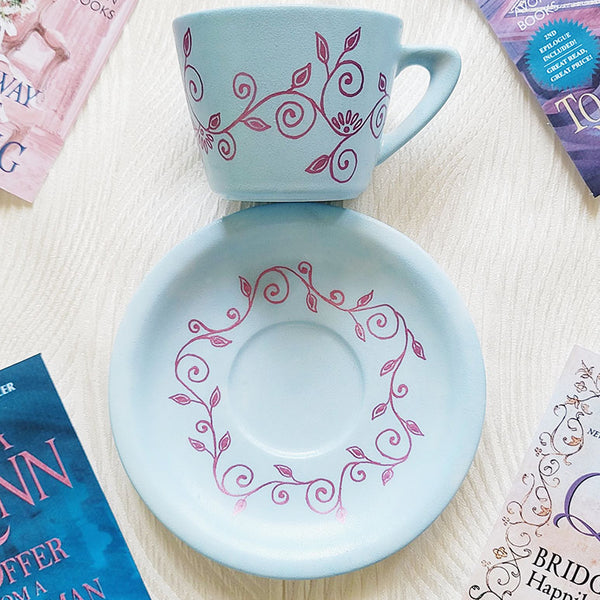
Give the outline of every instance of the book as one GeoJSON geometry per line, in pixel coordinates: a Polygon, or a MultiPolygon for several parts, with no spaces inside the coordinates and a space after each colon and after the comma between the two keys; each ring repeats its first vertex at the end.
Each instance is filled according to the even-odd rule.
{"type": "Polygon", "coordinates": [[[138,0],[0,0],[0,188],[30,202],[34,200],[61,148],[68,132],[74,122],[121,31],[138,0]]]}
{"type": "Polygon", "coordinates": [[[537,99],[567,152],[594,196],[600,195],[600,0],[477,0],[482,12],[537,99]]]}
{"type": "Polygon", "coordinates": [[[572,352],[537,431],[482,554],[465,597],[471,600],[486,600],[510,598],[514,600],[590,600],[600,597],[600,356],[577,346],[572,352]]]}
{"type": "Polygon", "coordinates": [[[0,597],[12,600],[30,600],[38,597],[56,600],[150,600],[148,595],[118,527],[40,355],[37,355],[0,371],[0,597]]]}

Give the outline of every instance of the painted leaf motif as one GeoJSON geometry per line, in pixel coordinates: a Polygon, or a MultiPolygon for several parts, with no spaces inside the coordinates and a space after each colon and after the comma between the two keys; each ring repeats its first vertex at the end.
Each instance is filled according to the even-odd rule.
{"type": "Polygon", "coordinates": [[[354,457],[358,459],[362,459],[366,458],[364,453],[360,447],[356,446],[352,446],[347,448],[347,451],[354,457]]]}
{"type": "Polygon", "coordinates": [[[387,408],[387,404],[386,403],[383,403],[379,404],[373,409],[372,414],[372,420],[381,416],[386,412],[387,408]]]}
{"type": "Polygon", "coordinates": [[[288,478],[293,478],[293,473],[291,468],[285,465],[280,464],[276,464],[275,467],[282,476],[288,478]]]}
{"type": "Polygon", "coordinates": [[[423,347],[422,347],[421,343],[416,340],[413,340],[412,347],[413,351],[417,357],[422,358],[420,359],[426,360],[423,347]]]}
{"type": "Polygon", "coordinates": [[[372,301],[374,292],[373,290],[367,294],[363,296],[358,300],[357,305],[359,307],[363,307],[367,305],[372,301]]]}
{"type": "Polygon", "coordinates": [[[183,49],[185,57],[189,57],[190,53],[191,53],[192,41],[192,36],[190,28],[188,28],[183,38],[183,49]]]}
{"type": "Polygon", "coordinates": [[[392,359],[388,361],[382,366],[382,367],[380,371],[380,376],[384,376],[389,373],[393,371],[396,365],[396,359],[392,359]]]}
{"type": "Polygon", "coordinates": [[[214,130],[218,129],[221,123],[221,117],[220,113],[214,113],[209,119],[209,123],[208,125],[209,129],[214,130]]]}
{"type": "Polygon", "coordinates": [[[406,425],[409,431],[413,434],[418,436],[422,436],[424,435],[417,424],[414,421],[410,420],[406,422],[406,425]]]}
{"type": "Polygon", "coordinates": [[[383,73],[380,73],[379,76],[378,85],[379,91],[384,92],[386,91],[387,85],[387,79],[383,73]]]}
{"type": "Polygon", "coordinates": [[[337,510],[336,515],[336,519],[341,522],[345,522],[347,512],[345,508],[341,507],[337,510]]]}
{"type": "Polygon", "coordinates": [[[243,295],[247,297],[250,297],[252,290],[252,288],[250,284],[245,278],[240,276],[239,278],[240,284],[240,288],[243,295]]]}
{"type": "Polygon", "coordinates": [[[272,127],[266,123],[261,119],[257,117],[252,117],[246,119],[242,121],[247,127],[255,131],[259,132],[266,131],[272,127]]]}
{"type": "Polygon", "coordinates": [[[364,329],[361,325],[357,323],[355,327],[355,332],[358,338],[359,337],[362,341],[366,341],[365,333],[364,329]]]}
{"type": "Polygon", "coordinates": [[[566,442],[567,445],[572,446],[577,446],[581,445],[583,440],[581,437],[571,436],[570,440],[566,442]]]}
{"type": "Polygon", "coordinates": [[[231,340],[229,340],[223,337],[217,335],[213,335],[215,336],[210,337],[210,341],[211,345],[218,348],[225,347],[231,344],[231,340]]]}
{"type": "Polygon", "coordinates": [[[330,155],[321,155],[310,164],[305,170],[307,173],[314,174],[322,172],[326,168],[328,164],[330,159],[330,155]]]}
{"type": "Polygon", "coordinates": [[[392,469],[386,469],[382,474],[381,479],[382,477],[382,482],[384,486],[393,478],[394,472],[392,469]]]}
{"type": "Polygon", "coordinates": [[[246,507],[247,505],[247,501],[243,498],[237,501],[234,507],[234,515],[239,513],[243,511],[246,507]]]}
{"type": "Polygon", "coordinates": [[[328,63],[329,57],[329,48],[327,43],[324,37],[317,32],[315,32],[316,36],[316,44],[317,56],[320,62],[324,64],[328,63]]]}
{"type": "Polygon", "coordinates": [[[546,516],[550,514],[551,512],[551,508],[547,506],[542,506],[537,512],[538,515],[541,516],[546,516]]]}
{"type": "Polygon", "coordinates": [[[184,394],[175,394],[177,395],[170,396],[169,399],[170,399],[181,405],[186,405],[191,403],[192,401],[193,400],[186,395],[184,394]]]}
{"type": "Polygon", "coordinates": [[[398,398],[402,398],[406,396],[408,392],[408,388],[407,385],[403,383],[399,385],[397,389],[393,390],[392,391],[394,397],[398,398]]]}
{"type": "Polygon", "coordinates": [[[582,403],[581,408],[585,414],[589,415],[593,413],[590,410],[588,405],[587,404],[583,404],[582,403]]]}
{"type": "Polygon", "coordinates": [[[307,306],[312,312],[317,313],[317,300],[316,296],[309,292],[306,297],[306,302],[307,306]]]}
{"type": "Polygon", "coordinates": [[[219,450],[222,452],[226,451],[230,446],[231,442],[231,438],[229,432],[226,432],[219,441],[218,446],[219,450]]]}
{"type": "Polygon", "coordinates": [[[359,27],[346,38],[344,47],[344,51],[347,52],[354,49],[357,45],[360,39],[361,28],[359,27]]]}
{"type": "Polygon", "coordinates": [[[292,76],[292,88],[296,88],[305,86],[309,82],[311,75],[311,63],[308,63],[307,65],[295,71],[292,76]]]}
{"type": "Polygon", "coordinates": [[[212,393],[210,399],[210,406],[214,408],[215,407],[219,404],[221,397],[221,393],[219,387],[217,386],[212,393]]]}
{"type": "Polygon", "coordinates": [[[355,328],[354,329],[355,332],[359,339],[360,339],[364,342],[365,342],[367,338],[365,336],[365,331],[363,327],[360,323],[357,323],[355,328]]]}
{"type": "Polygon", "coordinates": [[[206,446],[205,445],[202,441],[194,439],[195,438],[188,438],[191,445],[196,451],[201,452],[205,451],[206,450],[206,446]]]}

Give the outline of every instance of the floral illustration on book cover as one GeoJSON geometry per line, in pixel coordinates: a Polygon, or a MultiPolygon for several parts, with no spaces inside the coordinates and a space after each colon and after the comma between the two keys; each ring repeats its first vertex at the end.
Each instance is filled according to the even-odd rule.
{"type": "Polygon", "coordinates": [[[471,600],[488,600],[510,598],[517,600],[543,599],[590,600],[600,595],[600,356],[576,347],[571,354],[548,409],[540,425],[481,557],[465,596],[471,600]]]}
{"type": "Polygon", "coordinates": [[[68,132],[85,100],[89,91],[137,0],[0,0],[0,188],[29,201],[33,201],[60,149],[68,132]]]}
{"type": "Polygon", "coordinates": [[[478,0],[480,8],[513,61],[531,88],[566,149],[594,196],[600,195],[600,0],[478,0]]]}
{"type": "Polygon", "coordinates": [[[14,600],[40,598],[51,598],[55,600],[149,600],[148,595],[110,509],[40,356],[38,355],[0,371],[0,598],[14,600]]]}

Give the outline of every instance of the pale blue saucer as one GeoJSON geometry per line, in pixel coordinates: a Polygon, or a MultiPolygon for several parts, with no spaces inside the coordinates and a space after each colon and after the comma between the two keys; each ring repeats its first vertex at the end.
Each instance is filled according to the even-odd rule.
{"type": "Polygon", "coordinates": [[[121,459],[135,488],[159,520],[193,548],[228,566],[259,575],[282,578],[310,578],[335,575],[378,561],[406,545],[432,523],[455,494],[473,459],[482,428],[485,399],[484,367],[477,336],[464,304],[444,273],[421,248],[391,227],[349,210],[316,204],[272,204],[238,212],[199,231],[171,251],[147,276],[131,303],[117,336],[111,364],[110,403],[112,426],[121,459]]]}

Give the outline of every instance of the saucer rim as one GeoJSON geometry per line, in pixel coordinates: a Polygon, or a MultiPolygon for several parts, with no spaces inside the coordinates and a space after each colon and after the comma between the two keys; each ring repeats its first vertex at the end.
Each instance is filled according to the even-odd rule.
{"type": "Polygon", "coordinates": [[[395,229],[373,218],[348,209],[321,203],[267,204],[246,209],[226,216],[202,228],[174,247],[147,275],[130,302],[114,342],[109,375],[109,399],[110,417],[114,440],[123,466],[139,495],[160,522],[179,538],[195,550],[223,565],[258,576],[281,579],[310,579],[332,576],[356,570],[378,562],[396,552],[418,537],[443,511],[459,489],[470,468],[479,444],[485,412],[486,389],[484,364],[477,333],[467,309],[454,286],[439,266],[420,246],[395,229]],[[283,559],[276,563],[272,561],[268,564],[258,555],[241,551],[238,556],[227,556],[218,540],[191,540],[185,536],[185,524],[161,514],[160,501],[150,498],[145,490],[147,483],[140,480],[139,466],[130,460],[132,449],[127,447],[127,437],[119,418],[120,410],[117,398],[122,395],[121,373],[127,361],[127,346],[135,343],[136,331],[131,332],[129,325],[132,312],[140,311],[136,304],[150,302],[172,278],[172,269],[186,262],[183,258],[201,254],[204,248],[226,241],[227,237],[245,229],[248,219],[253,225],[279,219],[318,220],[322,215],[327,219],[337,217],[336,226],[357,227],[366,235],[374,234],[378,243],[386,247],[392,239],[394,252],[400,257],[410,256],[423,273],[446,291],[445,300],[449,305],[448,313],[458,323],[457,328],[463,333],[462,350],[470,365],[468,386],[474,393],[466,407],[470,424],[467,442],[458,454],[452,480],[448,482],[445,493],[431,499],[429,512],[436,515],[423,526],[414,528],[395,543],[389,543],[375,552],[371,550],[349,559],[341,555],[338,561],[309,559],[303,565],[291,564],[283,559]]]}

